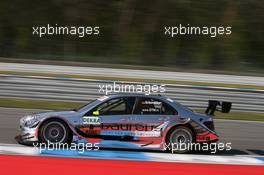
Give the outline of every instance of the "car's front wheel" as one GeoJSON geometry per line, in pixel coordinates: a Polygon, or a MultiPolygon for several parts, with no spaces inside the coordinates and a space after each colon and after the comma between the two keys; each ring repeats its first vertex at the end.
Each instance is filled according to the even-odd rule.
{"type": "Polygon", "coordinates": [[[190,151],[191,151],[192,144],[194,141],[194,135],[192,131],[192,130],[187,127],[183,126],[178,126],[169,132],[167,136],[167,145],[169,145],[169,150],[167,151],[171,151],[173,153],[186,153],[190,151]]]}
{"type": "Polygon", "coordinates": [[[39,138],[41,143],[42,142],[49,143],[47,142],[54,143],[70,143],[72,140],[72,133],[68,126],[63,122],[58,120],[51,120],[44,122],[40,129],[40,133],[39,138]]]}

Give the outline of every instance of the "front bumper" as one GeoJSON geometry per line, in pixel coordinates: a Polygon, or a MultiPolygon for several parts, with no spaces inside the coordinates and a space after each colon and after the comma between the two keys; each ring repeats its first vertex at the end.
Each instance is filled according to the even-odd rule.
{"type": "Polygon", "coordinates": [[[37,129],[37,128],[22,127],[20,130],[20,131],[19,135],[15,137],[16,141],[21,144],[31,144],[35,142],[38,142],[37,129]]]}

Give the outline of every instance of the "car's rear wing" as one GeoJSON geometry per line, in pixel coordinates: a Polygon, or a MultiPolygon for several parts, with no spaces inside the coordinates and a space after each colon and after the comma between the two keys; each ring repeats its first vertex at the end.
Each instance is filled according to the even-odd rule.
{"type": "Polygon", "coordinates": [[[223,113],[229,113],[231,109],[232,105],[232,103],[231,102],[227,102],[223,101],[223,102],[215,100],[209,100],[208,102],[208,106],[205,112],[206,114],[210,115],[214,115],[215,110],[216,111],[219,111],[223,113]]]}

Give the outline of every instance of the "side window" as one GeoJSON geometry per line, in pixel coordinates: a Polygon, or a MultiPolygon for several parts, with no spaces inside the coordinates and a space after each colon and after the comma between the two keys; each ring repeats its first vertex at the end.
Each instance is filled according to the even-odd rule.
{"type": "Polygon", "coordinates": [[[139,98],[137,103],[137,107],[135,112],[136,114],[147,115],[175,115],[178,113],[171,106],[166,103],[156,99],[150,98],[139,98]]]}
{"type": "Polygon", "coordinates": [[[88,113],[88,115],[92,115],[93,111],[99,111],[99,115],[123,115],[132,114],[133,106],[134,108],[135,98],[131,97],[127,97],[125,98],[119,98],[113,99],[101,104],[100,105],[96,107],[88,113]]]}

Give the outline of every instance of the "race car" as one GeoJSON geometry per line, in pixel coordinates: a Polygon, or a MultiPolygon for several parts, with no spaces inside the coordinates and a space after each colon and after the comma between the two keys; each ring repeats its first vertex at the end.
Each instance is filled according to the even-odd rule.
{"type": "MultiPolygon", "coordinates": [[[[218,141],[218,134],[215,132],[213,119],[212,117],[215,111],[222,107],[220,110],[226,113],[230,111],[231,107],[231,103],[227,102],[210,101],[205,114],[198,113],[167,97],[160,95],[130,94],[115,94],[101,97],[77,109],[69,111],[56,111],[39,113],[26,116],[20,119],[20,133],[16,138],[19,143],[24,144],[31,144],[35,142],[42,143],[70,143],[82,141],[93,143],[99,143],[100,147],[125,148],[139,148],[167,150],[170,149],[170,145],[174,145],[178,143],[209,143],[218,141]]],[[[179,153],[185,153],[190,150],[175,150],[179,153]]]]}

